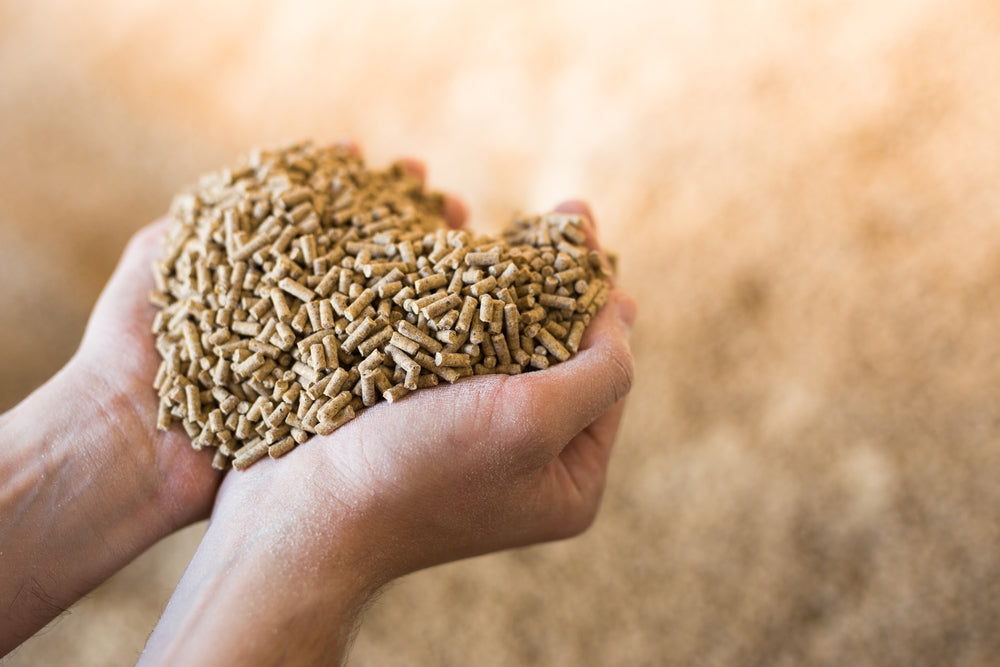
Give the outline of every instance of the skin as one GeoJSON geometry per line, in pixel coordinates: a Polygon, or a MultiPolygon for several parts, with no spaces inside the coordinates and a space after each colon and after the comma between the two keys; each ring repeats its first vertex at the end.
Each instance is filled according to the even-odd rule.
{"type": "MultiPolygon", "coordinates": [[[[414,394],[395,404],[378,404],[330,436],[314,438],[279,461],[265,459],[244,472],[221,475],[209,467],[210,452],[195,452],[178,426],[167,432],[156,431],[156,397],[150,386],[159,360],[148,328],[154,311],[144,297],[152,285],[148,265],[158,252],[162,222],[135,235],[93,313],[79,351],[61,372],[0,420],[0,558],[5,576],[1,578],[0,655],[9,651],[157,540],[212,513],[208,529],[141,657],[140,664],[230,665],[337,664],[343,660],[363,609],[382,586],[405,573],[478,554],[576,535],[589,527],[597,513],[611,451],[633,375],[628,336],[635,314],[635,302],[616,286],[588,329],[576,356],[543,372],[471,378],[414,394]]],[[[462,226],[466,214],[456,199],[445,205],[449,225],[462,226]]],[[[567,202],[557,209],[590,215],[583,203],[567,202]]],[[[405,161],[421,177],[424,167],[415,161],[405,161]]],[[[596,233],[591,225],[587,238],[596,249],[596,233]]]]}
{"type": "Polygon", "coordinates": [[[148,327],[152,311],[145,301],[150,253],[155,253],[161,227],[153,225],[139,233],[129,244],[117,270],[96,304],[79,350],[61,371],[0,419],[0,555],[4,575],[0,579],[0,655],[4,655],[163,536],[208,516],[222,475],[210,468],[209,452],[196,452],[187,444],[183,430],[156,431],[156,401],[149,384],[159,362],[148,327]]]}

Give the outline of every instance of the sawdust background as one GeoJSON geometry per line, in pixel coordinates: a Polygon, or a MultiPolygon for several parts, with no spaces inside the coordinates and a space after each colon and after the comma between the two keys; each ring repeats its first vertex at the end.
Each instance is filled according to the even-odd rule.
{"type": "MultiPolygon", "coordinates": [[[[463,194],[478,227],[495,230],[514,210],[541,210],[577,194],[592,201],[606,243],[621,253],[622,279],[642,308],[634,334],[638,374],[599,521],[580,539],[471,560],[412,575],[389,590],[367,616],[351,665],[987,665],[1000,653],[1000,187],[1000,5],[990,0],[683,2],[574,2],[284,3],[0,2],[0,406],[8,408],[71,355],[92,304],[130,233],[165,210],[172,194],[203,171],[224,165],[251,145],[301,137],[358,139],[376,165],[405,153],[427,159],[433,184],[463,194]]],[[[203,529],[198,525],[156,546],[6,660],[5,666],[132,664],[203,529]]]]}

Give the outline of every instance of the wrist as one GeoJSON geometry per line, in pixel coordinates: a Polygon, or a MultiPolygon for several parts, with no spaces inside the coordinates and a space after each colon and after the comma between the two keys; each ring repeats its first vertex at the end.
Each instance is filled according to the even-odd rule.
{"type": "Polygon", "coordinates": [[[0,463],[29,472],[33,479],[35,500],[50,502],[52,511],[79,513],[78,531],[98,536],[110,534],[121,539],[106,542],[105,548],[130,550],[130,545],[141,544],[139,550],[194,519],[186,517],[194,512],[177,501],[177,489],[183,485],[171,477],[177,473],[170,467],[161,470],[161,459],[169,460],[169,453],[159,451],[165,443],[155,441],[155,425],[146,425],[133,396],[126,386],[115,386],[89,371],[86,365],[73,359],[46,383],[5,415],[0,423],[0,432],[7,454],[0,463]]]}
{"type": "Polygon", "coordinates": [[[298,504],[306,499],[292,487],[270,488],[279,484],[272,476],[234,489],[223,488],[202,541],[146,647],[141,663],[202,665],[217,664],[263,665],[280,663],[289,665],[336,664],[346,654],[353,632],[368,601],[373,598],[381,584],[367,557],[364,537],[351,522],[339,520],[330,509],[311,505],[307,513],[298,504]]]}
{"type": "Polygon", "coordinates": [[[307,472],[269,461],[252,469],[230,475],[223,481],[207,532],[228,550],[243,551],[252,546],[260,550],[260,559],[277,553],[276,566],[295,574],[300,581],[312,576],[328,579],[339,588],[349,587],[356,595],[370,596],[392,578],[382,558],[384,554],[372,540],[377,531],[365,521],[369,514],[360,502],[351,507],[344,499],[319,494],[325,482],[311,477],[329,476],[331,471],[317,468],[307,472]]]}
{"type": "Polygon", "coordinates": [[[167,513],[156,475],[150,472],[136,418],[125,397],[92,380],[78,362],[72,362],[3,417],[0,426],[0,513],[5,518],[0,528],[0,548],[8,576],[0,578],[0,599],[11,601],[0,612],[0,654],[16,645],[175,527],[177,514],[167,513]]]}

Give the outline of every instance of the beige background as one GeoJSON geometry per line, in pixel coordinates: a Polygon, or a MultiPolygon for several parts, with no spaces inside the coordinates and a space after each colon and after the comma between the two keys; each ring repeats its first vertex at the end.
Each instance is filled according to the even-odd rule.
{"type": "MultiPolygon", "coordinates": [[[[988,665],[1000,654],[1000,298],[1000,6],[993,0],[809,0],[707,1],[330,3],[290,2],[76,2],[0,2],[0,407],[10,407],[71,355],[91,305],[131,231],[166,210],[171,195],[203,171],[221,166],[252,145],[302,137],[357,139],[377,165],[403,153],[427,159],[433,184],[464,195],[476,226],[495,230],[515,209],[540,210],[574,194],[592,201],[606,244],[621,252],[622,279],[642,308],[634,336],[638,373],[599,521],[577,540],[485,557],[413,575],[390,589],[369,614],[356,643],[351,665],[988,665]]],[[[155,547],[3,662],[5,666],[133,664],[199,536],[196,526],[155,547]]]]}

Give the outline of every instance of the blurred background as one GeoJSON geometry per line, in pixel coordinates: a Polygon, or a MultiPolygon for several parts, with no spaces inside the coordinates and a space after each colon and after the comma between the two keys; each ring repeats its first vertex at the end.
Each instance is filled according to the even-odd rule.
{"type": "MultiPolygon", "coordinates": [[[[829,0],[537,2],[196,2],[0,1],[0,409],[9,408],[56,370],[74,351],[89,311],[130,234],[167,210],[172,195],[205,171],[227,165],[250,147],[299,138],[356,139],[376,166],[407,154],[427,161],[431,185],[463,195],[476,228],[496,231],[516,211],[540,212],[571,196],[590,200],[605,244],[620,253],[621,280],[641,305],[634,338],[638,377],[615,453],[602,514],[583,538],[474,559],[412,575],[391,587],[371,609],[356,642],[350,665],[989,665],[1000,655],[1000,153],[1000,6],[993,0],[829,0]]],[[[6,666],[133,664],[204,528],[196,525],[154,547],[5,660],[6,666]]]]}

